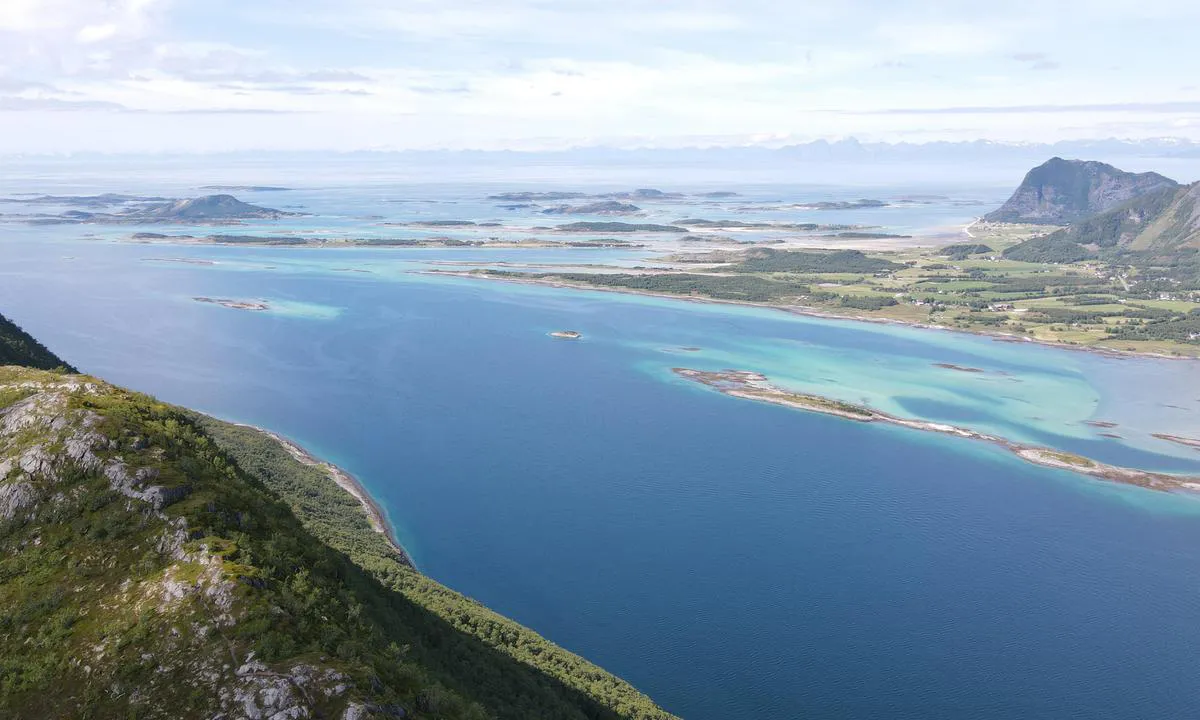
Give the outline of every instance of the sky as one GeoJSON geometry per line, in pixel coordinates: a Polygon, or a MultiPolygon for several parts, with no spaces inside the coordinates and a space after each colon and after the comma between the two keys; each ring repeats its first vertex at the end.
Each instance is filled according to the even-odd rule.
{"type": "Polygon", "coordinates": [[[1007,0],[1001,4],[953,0],[844,0],[838,3],[777,0],[0,0],[0,153],[415,149],[552,149],[581,146],[688,147],[790,143],[849,137],[882,142],[986,139],[1011,142],[1045,142],[1089,138],[1200,138],[1200,45],[1194,38],[1200,7],[1194,0],[1007,0]]]}

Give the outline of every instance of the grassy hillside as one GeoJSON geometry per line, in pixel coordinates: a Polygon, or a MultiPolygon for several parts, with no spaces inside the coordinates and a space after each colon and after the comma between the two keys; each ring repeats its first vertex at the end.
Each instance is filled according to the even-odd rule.
{"type": "Polygon", "coordinates": [[[768,248],[753,248],[745,252],[745,258],[740,264],[734,265],[732,269],[747,272],[800,272],[823,273],[868,273],[885,272],[903,267],[885,259],[869,257],[857,250],[817,251],[807,251],[799,250],[791,251],[768,248]]]}
{"type": "Polygon", "coordinates": [[[1104,248],[1116,247],[1132,249],[1169,248],[1189,235],[1200,235],[1200,229],[1192,223],[1197,188],[1165,188],[1131,200],[1112,210],[1081,220],[1051,234],[1055,239],[1104,248]]]}
{"type": "Polygon", "coordinates": [[[29,720],[52,717],[101,718],[323,717],[328,718],[670,718],[630,686],[518,625],[418,574],[367,522],[361,507],[318,466],[303,465],[259,431],[231,426],[83,376],[4,366],[0,371],[0,649],[0,717],[29,720]]]}
{"type": "MultiPolygon", "coordinates": [[[[1200,182],[1187,187],[1158,190],[1131,200],[1110,211],[1081,220],[1047,235],[1032,238],[1004,250],[1005,259],[1030,262],[1069,263],[1096,258],[1123,274],[1138,279],[1142,293],[1173,295],[1200,290],[1200,182]]],[[[1182,337],[1191,337],[1191,331],[1178,333],[1182,337]]]]}
{"type": "Polygon", "coordinates": [[[0,365],[18,365],[47,370],[62,368],[73,372],[71,366],[64,362],[39,342],[2,315],[0,315],[0,365]]]}
{"type": "Polygon", "coordinates": [[[1060,236],[1056,233],[1048,236],[1032,238],[1006,249],[1002,254],[1004,258],[1015,261],[1037,263],[1073,263],[1092,257],[1093,253],[1079,243],[1060,236]]]}

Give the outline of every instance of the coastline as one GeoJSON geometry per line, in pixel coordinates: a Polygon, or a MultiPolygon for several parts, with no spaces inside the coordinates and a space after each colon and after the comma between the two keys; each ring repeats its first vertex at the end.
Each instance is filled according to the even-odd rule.
{"type": "Polygon", "coordinates": [[[404,564],[416,570],[418,569],[411,556],[399,541],[394,528],[387,518],[382,508],[356,477],[338,466],[320,459],[297,443],[277,433],[258,426],[242,423],[229,423],[236,426],[251,429],[270,438],[280,445],[294,459],[302,464],[323,469],[336,484],[359,502],[372,529],[383,536],[404,564]]]}
{"type": "Polygon", "coordinates": [[[1184,361],[1200,361],[1200,356],[1177,355],[1093,346],[1074,345],[1008,334],[969,330],[893,318],[877,318],[835,313],[807,306],[774,304],[759,302],[691,296],[634,289],[597,286],[554,279],[504,277],[467,271],[413,270],[410,273],[458,277],[569,289],[584,290],[669,299],[705,304],[718,304],[769,309],[807,317],[902,326],[926,330],[959,333],[992,339],[997,342],[1026,343],[1067,350],[1095,353],[1118,358],[1149,358],[1184,361]]]}
{"type": "Polygon", "coordinates": [[[671,372],[685,379],[713,389],[728,396],[773,404],[794,409],[825,414],[865,423],[880,422],[916,430],[943,434],[986,442],[1002,447],[1025,461],[1046,467],[1068,470],[1091,477],[1163,492],[1180,491],[1194,493],[1200,491],[1200,477],[1168,474],[1106,464],[1080,455],[1048,448],[1022,444],[1000,437],[948,424],[897,417],[868,407],[788,390],[770,383],[767,377],[759,373],[739,370],[706,371],[676,367],[671,372]]]}

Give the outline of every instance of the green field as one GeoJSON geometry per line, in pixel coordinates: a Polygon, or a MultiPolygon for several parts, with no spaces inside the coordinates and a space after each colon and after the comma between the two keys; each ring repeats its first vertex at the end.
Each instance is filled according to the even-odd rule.
{"type": "MultiPolygon", "coordinates": [[[[630,274],[484,272],[495,277],[556,282],[621,290],[804,307],[849,317],[889,319],[1080,346],[1184,356],[1200,356],[1200,270],[1192,274],[1187,264],[1166,269],[1138,264],[1138,257],[1091,258],[1072,263],[1026,262],[1004,257],[1005,250],[1053,229],[1044,226],[980,224],[973,228],[974,239],[949,256],[937,248],[866,254],[856,251],[790,251],[755,247],[743,253],[714,252],[710,266],[689,271],[630,274]],[[991,250],[962,255],[974,245],[991,250]]],[[[703,256],[689,255],[687,262],[698,263],[703,256]]]]}

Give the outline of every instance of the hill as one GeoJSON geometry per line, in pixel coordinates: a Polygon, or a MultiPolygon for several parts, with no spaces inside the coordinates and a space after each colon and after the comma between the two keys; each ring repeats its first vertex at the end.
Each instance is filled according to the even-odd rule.
{"type": "Polygon", "coordinates": [[[299,458],[263,431],[218,421],[85,376],[6,365],[0,368],[0,648],[0,717],[24,720],[53,717],[124,718],[456,718],[671,719],[645,696],[596,666],[420,574],[370,521],[357,500],[337,484],[329,467],[299,458]]]}
{"type": "Polygon", "coordinates": [[[1171,266],[1184,269],[1183,276],[1188,277],[1187,268],[1197,265],[1197,254],[1200,249],[1200,182],[1189,186],[1162,188],[1130,200],[1113,209],[1079,221],[1041,237],[1032,238],[1005,250],[1004,256],[1010,259],[1038,262],[1073,262],[1099,254],[1104,259],[1117,263],[1149,267],[1171,266]]]}
{"type": "Polygon", "coordinates": [[[151,221],[200,221],[250,219],[276,219],[293,214],[270,208],[265,208],[240,201],[228,194],[218,194],[174,201],[159,205],[153,205],[129,213],[129,215],[151,221]]]}
{"type": "Polygon", "coordinates": [[[880,258],[869,257],[857,250],[821,251],[788,251],[769,248],[754,248],[745,252],[743,261],[730,268],[742,272],[845,273],[871,273],[886,272],[902,268],[902,265],[880,258]]]}
{"type": "Polygon", "coordinates": [[[75,372],[73,368],[55,355],[38,341],[2,315],[0,315],[0,365],[18,365],[45,370],[64,369],[70,372],[75,372]]]}
{"type": "Polygon", "coordinates": [[[1167,253],[1184,248],[1200,248],[1200,182],[1183,188],[1165,188],[1131,200],[1114,209],[1080,221],[1054,233],[1052,237],[1101,248],[1116,247],[1132,251],[1148,251],[1167,253]]]}
{"type": "Polygon", "coordinates": [[[1032,238],[1004,250],[1002,254],[1006,259],[1025,262],[1046,263],[1069,263],[1078,262],[1092,257],[1093,253],[1082,245],[1071,240],[1053,235],[1032,238]]]}
{"type": "Polygon", "coordinates": [[[1137,197],[1160,190],[1180,187],[1174,181],[1156,173],[1129,173],[1104,163],[1093,161],[1067,160],[1056,157],[1028,172],[1023,181],[1011,197],[998,209],[984,216],[985,221],[996,222],[1050,224],[1066,224],[1110,210],[1137,197]]]}

